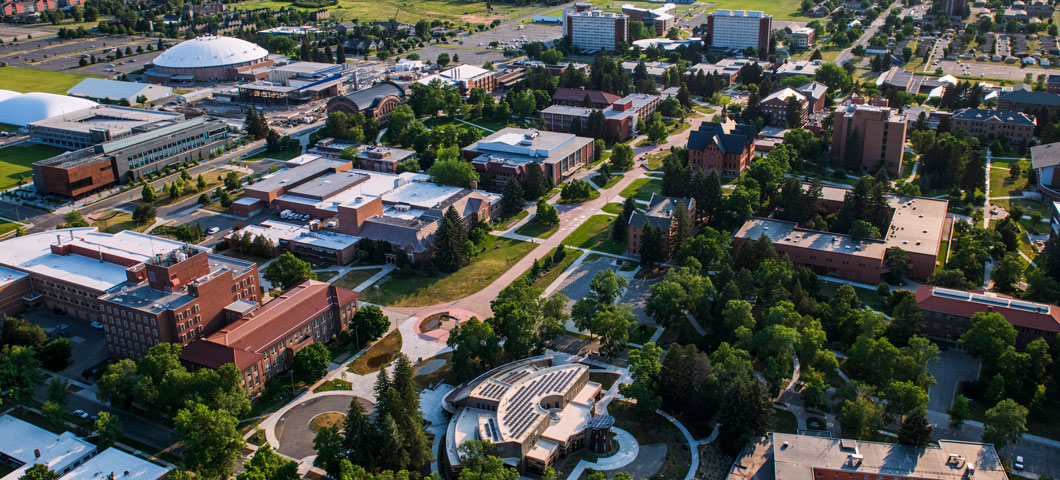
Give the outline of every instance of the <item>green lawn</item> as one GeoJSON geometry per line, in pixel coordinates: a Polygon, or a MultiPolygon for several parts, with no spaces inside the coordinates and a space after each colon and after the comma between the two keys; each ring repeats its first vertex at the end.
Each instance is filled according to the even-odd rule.
{"type": "Polygon", "coordinates": [[[798,422],[796,417],[792,412],[784,410],[774,409],[772,418],[770,431],[776,432],[793,434],[797,433],[798,427],[798,422]]]}
{"type": "Polygon", "coordinates": [[[1024,209],[1024,215],[1030,215],[1031,213],[1036,211],[1042,214],[1043,218],[1048,219],[1050,216],[1049,207],[1043,203],[1035,200],[1023,199],[1000,199],[996,200],[991,200],[990,203],[1001,207],[1010,210],[1012,205],[1018,206],[1024,209]]]}
{"type": "MultiPolygon", "coordinates": [[[[332,20],[341,21],[356,19],[362,22],[369,21],[395,19],[400,22],[414,24],[421,19],[459,22],[488,23],[495,19],[504,20],[530,14],[542,9],[539,5],[522,6],[500,3],[492,4],[492,11],[487,11],[486,2],[467,3],[442,0],[385,0],[368,2],[364,1],[340,0],[338,5],[327,7],[330,11],[332,20]]],[[[249,1],[236,4],[230,4],[229,8],[240,10],[263,8],[279,9],[286,8],[296,8],[302,10],[317,10],[295,7],[289,2],[273,0],[249,1]]]]}
{"type": "MultiPolygon", "coordinates": [[[[534,286],[542,289],[546,288],[558,278],[561,273],[565,270],[578,258],[582,255],[581,251],[570,249],[566,249],[566,254],[558,264],[554,264],[548,271],[543,274],[534,282],[534,286]]],[[[555,248],[547,254],[551,258],[555,253],[555,248]]]]}
{"type": "Polygon", "coordinates": [[[402,338],[400,332],[395,329],[374,344],[366,351],[348,366],[348,371],[360,375],[365,375],[377,371],[391,362],[401,350],[402,342],[402,338]]]}
{"type": "Polygon", "coordinates": [[[651,170],[657,170],[663,168],[663,163],[665,159],[669,154],[669,152],[660,152],[652,154],[645,156],[646,164],[647,168],[651,170]]]}
{"type": "MultiPolygon", "coordinates": [[[[86,75],[13,67],[0,67],[0,88],[20,92],[27,92],[32,91],[65,95],[68,90],[79,83],[90,75],[86,75]]],[[[97,74],[90,77],[102,78],[97,74]]]]}
{"type": "MultiPolygon", "coordinates": [[[[16,145],[0,148],[0,190],[9,188],[18,184],[20,179],[30,183],[32,175],[32,164],[37,161],[53,157],[67,151],[57,147],[32,144],[28,146],[16,145]]],[[[0,69],[0,82],[3,81],[4,70],[0,69]]],[[[5,88],[0,85],[0,89],[5,88]]]]}
{"type": "Polygon", "coordinates": [[[611,224],[615,217],[607,215],[593,215],[583,223],[562,242],[566,245],[620,255],[625,253],[626,247],[625,242],[617,242],[611,238],[611,224]]]}
{"type": "Polygon", "coordinates": [[[333,270],[328,270],[330,271],[315,272],[318,281],[325,282],[329,281],[331,279],[336,276],[340,272],[333,270]]]}
{"type": "MultiPolygon", "coordinates": [[[[461,122],[449,117],[434,117],[423,121],[424,126],[430,129],[438,128],[443,126],[450,125],[457,127],[467,127],[472,126],[465,123],[461,122]]],[[[482,120],[484,121],[476,121],[472,122],[482,130],[484,134],[490,133],[485,129],[490,129],[495,131],[506,126],[506,125],[499,122],[491,122],[482,120]]]]}
{"type": "Polygon", "coordinates": [[[532,237],[543,238],[543,239],[548,238],[558,230],[558,225],[549,225],[538,221],[536,217],[525,224],[514,232],[518,234],[532,237]]]}
{"type": "Polygon", "coordinates": [[[452,274],[441,274],[437,276],[421,275],[413,273],[392,275],[376,289],[369,289],[362,295],[362,300],[367,302],[400,307],[422,306],[455,300],[471,294],[488,285],[506,271],[520,259],[535,248],[537,244],[502,238],[491,235],[485,243],[484,250],[473,258],[470,263],[452,274]]]}
{"type": "Polygon", "coordinates": [[[133,221],[131,214],[114,210],[106,211],[95,221],[91,223],[91,226],[97,227],[100,231],[108,233],[116,233],[127,230],[142,232],[148,228],[150,224],[140,225],[133,221]]]}
{"type": "Polygon", "coordinates": [[[588,197],[589,198],[579,199],[562,199],[557,202],[560,204],[565,204],[563,205],[582,203],[588,201],[594,200],[600,196],[600,192],[598,190],[592,189],[588,197]]]}
{"type": "Polygon", "coordinates": [[[660,194],[662,187],[662,181],[655,178],[641,178],[636,180],[625,188],[620,193],[621,197],[628,198],[632,195],[637,200],[646,202],[650,200],[653,194],[660,194]]]}
{"type": "Polygon", "coordinates": [[[366,281],[383,269],[379,268],[374,268],[372,269],[362,269],[352,270],[342,277],[333,282],[334,285],[352,290],[365,281],[366,281]]]}
{"type": "Polygon", "coordinates": [[[268,159],[283,160],[283,161],[290,160],[301,155],[302,154],[300,150],[290,150],[278,152],[269,152],[264,150],[260,152],[243,158],[240,160],[247,161],[256,161],[268,158],[268,159]]]}
{"type": "Polygon", "coordinates": [[[19,224],[11,221],[3,220],[5,219],[0,219],[0,237],[4,236],[18,228],[19,224]]]}
{"type": "Polygon", "coordinates": [[[340,379],[335,379],[327,382],[314,389],[314,393],[326,392],[327,391],[351,390],[352,386],[350,382],[340,379]]]}
{"type": "Polygon", "coordinates": [[[620,215],[622,213],[624,205],[621,203],[609,203],[600,209],[604,212],[609,213],[616,215],[620,215]]]}
{"type": "MultiPolygon", "coordinates": [[[[1022,175],[1018,178],[1011,177],[1007,169],[999,168],[990,168],[990,197],[1013,196],[1019,195],[1021,191],[1025,189],[1027,185],[1027,179],[1025,175],[1022,175]]],[[[1030,161],[1020,161],[1019,163],[1022,171],[1025,171],[1030,165],[1030,161]]]]}

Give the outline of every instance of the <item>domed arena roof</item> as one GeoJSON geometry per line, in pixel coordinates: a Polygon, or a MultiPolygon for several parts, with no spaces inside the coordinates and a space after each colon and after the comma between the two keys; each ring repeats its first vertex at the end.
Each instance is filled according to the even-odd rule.
{"type": "Polygon", "coordinates": [[[79,98],[40,92],[31,92],[12,96],[0,101],[0,123],[21,126],[25,126],[33,122],[75,111],[98,106],[96,102],[79,98]]]}
{"type": "Polygon", "coordinates": [[[20,95],[20,93],[15,91],[7,90],[0,89],[0,101],[5,100],[12,97],[20,95]]]}
{"type": "Polygon", "coordinates": [[[156,66],[172,68],[196,68],[230,65],[264,59],[270,52],[255,44],[236,38],[219,36],[205,36],[182,42],[172,47],[154,59],[152,63],[156,66]]]}

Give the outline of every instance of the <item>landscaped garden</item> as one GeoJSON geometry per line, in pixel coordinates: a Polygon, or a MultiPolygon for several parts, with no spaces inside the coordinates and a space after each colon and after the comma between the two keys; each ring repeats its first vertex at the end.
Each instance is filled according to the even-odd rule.
{"type": "Polygon", "coordinates": [[[452,274],[434,274],[396,271],[384,282],[364,291],[360,300],[372,303],[401,307],[424,306],[458,299],[471,294],[487,286],[529,252],[535,248],[537,244],[489,235],[481,247],[482,251],[473,257],[468,264],[452,274]]]}
{"type": "Polygon", "coordinates": [[[352,270],[332,283],[335,285],[344,288],[352,290],[378,273],[383,269],[381,268],[370,268],[368,269],[358,269],[352,270]]]}
{"type": "Polygon", "coordinates": [[[353,373],[360,375],[366,375],[377,371],[390,363],[397,355],[401,351],[402,341],[400,332],[395,329],[371,346],[348,366],[348,370],[353,373]]]}

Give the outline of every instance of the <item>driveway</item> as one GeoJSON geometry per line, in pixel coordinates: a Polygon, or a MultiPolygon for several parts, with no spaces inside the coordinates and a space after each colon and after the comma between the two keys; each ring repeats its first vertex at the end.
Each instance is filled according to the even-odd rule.
{"type": "Polygon", "coordinates": [[[568,275],[561,285],[558,287],[557,292],[562,293],[572,300],[576,300],[584,297],[589,293],[590,287],[590,283],[597,273],[606,269],[615,269],[614,259],[610,257],[604,257],[591,262],[584,262],[568,275]]]}
{"type": "Polygon", "coordinates": [[[945,350],[940,352],[939,360],[928,366],[928,371],[936,378],[936,385],[929,389],[929,402],[928,409],[941,412],[947,412],[951,406],[957,391],[957,383],[963,381],[974,381],[979,375],[980,361],[961,351],[955,350],[945,350]]]}
{"type": "Polygon", "coordinates": [[[80,379],[83,371],[103,361],[108,355],[104,332],[91,327],[89,322],[83,319],[56,313],[49,309],[41,308],[25,313],[21,316],[31,323],[42,327],[50,334],[58,334],[55,330],[58,325],[63,324],[67,325],[64,336],[70,339],[72,350],[71,361],[70,365],[59,373],[66,377],[80,379]]]}
{"type": "Polygon", "coordinates": [[[329,412],[337,412],[345,414],[349,410],[349,406],[352,399],[356,399],[362,402],[366,409],[370,412],[374,409],[373,405],[365,399],[354,396],[348,392],[337,392],[337,395],[319,396],[306,401],[293,407],[277,422],[276,433],[279,440],[278,452],[295,459],[302,459],[316,454],[313,444],[315,433],[309,429],[309,422],[318,415],[329,412]]]}

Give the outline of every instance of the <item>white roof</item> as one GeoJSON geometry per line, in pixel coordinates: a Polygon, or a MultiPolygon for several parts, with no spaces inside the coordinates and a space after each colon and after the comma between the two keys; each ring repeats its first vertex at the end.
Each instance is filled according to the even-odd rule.
{"type": "Polygon", "coordinates": [[[172,68],[193,68],[219,66],[248,62],[265,58],[269,54],[267,50],[255,44],[236,38],[221,36],[203,36],[177,44],[164,52],[153,60],[153,65],[172,68]]]}
{"type": "Polygon", "coordinates": [[[12,97],[20,95],[20,93],[15,91],[7,90],[0,89],[0,101],[5,100],[12,97]]]}
{"type": "Polygon", "coordinates": [[[86,78],[76,85],[67,91],[67,95],[95,98],[107,98],[112,100],[134,98],[147,90],[154,88],[163,88],[168,89],[168,87],[162,87],[150,84],[93,78],[86,78]]]}
{"type": "Polygon", "coordinates": [[[145,261],[155,253],[166,253],[180,247],[183,243],[132,231],[124,231],[113,235],[97,232],[94,227],[43,232],[12,238],[0,243],[4,255],[0,255],[0,264],[12,268],[102,291],[115,287],[127,280],[126,267],[77,254],[59,255],[52,253],[51,245],[61,240],[62,244],[74,244],[87,251],[94,251],[138,262],[145,261]]]}
{"type": "Polygon", "coordinates": [[[112,475],[114,479],[127,480],[157,480],[166,474],[170,469],[147,461],[112,447],[105,450],[96,456],[90,459],[66,475],[62,476],[60,480],[105,480],[112,475]]]}
{"type": "Polygon", "coordinates": [[[48,93],[32,92],[13,96],[0,101],[0,123],[4,123],[19,126],[25,126],[30,123],[76,111],[97,106],[96,102],[84,99],[48,93]]]}
{"type": "Polygon", "coordinates": [[[268,220],[258,225],[249,225],[243,228],[239,233],[248,232],[254,237],[261,235],[268,239],[274,246],[278,246],[281,239],[304,245],[321,247],[326,249],[341,250],[355,244],[360,241],[360,237],[325,231],[313,232],[306,226],[268,220]]]}
{"type": "Polygon", "coordinates": [[[74,464],[95,451],[95,446],[87,442],[70,432],[55,434],[9,415],[0,416],[0,447],[0,453],[25,464],[1,479],[12,480],[20,478],[27,469],[38,463],[46,465],[52,470],[62,474],[74,464]]]}

